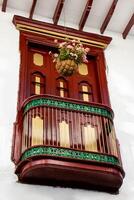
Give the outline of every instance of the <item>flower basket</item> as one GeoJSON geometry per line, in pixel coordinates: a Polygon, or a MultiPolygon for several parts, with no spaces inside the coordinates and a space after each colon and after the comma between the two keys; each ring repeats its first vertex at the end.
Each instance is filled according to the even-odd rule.
{"type": "Polygon", "coordinates": [[[67,41],[60,43],[59,44],[57,40],[54,41],[58,44],[59,53],[57,53],[53,54],[53,62],[57,63],[56,64],[56,70],[63,76],[70,76],[76,73],[78,69],[78,65],[83,63],[87,63],[88,61],[86,57],[87,54],[89,50],[89,48],[84,48],[80,41],[76,40],[65,40],[67,41]]]}
{"type": "Polygon", "coordinates": [[[63,76],[70,76],[76,73],[78,68],[78,65],[74,62],[76,61],[68,59],[66,60],[57,60],[56,64],[56,68],[57,72],[63,76]]]}

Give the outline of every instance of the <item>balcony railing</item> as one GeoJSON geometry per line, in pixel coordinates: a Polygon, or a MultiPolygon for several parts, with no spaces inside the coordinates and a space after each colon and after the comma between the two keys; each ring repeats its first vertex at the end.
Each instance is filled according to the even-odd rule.
{"type": "Polygon", "coordinates": [[[17,152],[13,159],[24,160],[32,156],[45,155],[83,160],[88,160],[95,161],[104,162],[117,165],[121,165],[120,155],[117,141],[114,128],[113,121],[113,113],[111,109],[103,105],[88,103],[80,101],[76,101],[69,99],[63,99],[59,97],[50,96],[44,95],[38,95],[28,98],[23,106],[18,117],[18,121],[16,127],[18,134],[16,134],[17,146],[15,144],[13,152],[17,152]],[[18,149],[18,144],[20,144],[20,149],[18,149]]]}

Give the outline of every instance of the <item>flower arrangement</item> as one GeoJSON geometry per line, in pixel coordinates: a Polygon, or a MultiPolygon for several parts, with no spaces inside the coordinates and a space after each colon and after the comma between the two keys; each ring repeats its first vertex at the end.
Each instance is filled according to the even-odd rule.
{"type": "Polygon", "coordinates": [[[87,63],[88,61],[86,56],[89,51],[89,48],[84,48],[83,44],[78,40],[68,40],[64,42],[60,43],[59,44],[57,40],[54,41],[57,43],[59,51],[59,55],[58,53],[53,54],[53,62],[56,62],[56,68],[59,73],[65,76],[69,76],[73,74],[77,71],[78,67],[79,64],[83,63],[87,63]]]}

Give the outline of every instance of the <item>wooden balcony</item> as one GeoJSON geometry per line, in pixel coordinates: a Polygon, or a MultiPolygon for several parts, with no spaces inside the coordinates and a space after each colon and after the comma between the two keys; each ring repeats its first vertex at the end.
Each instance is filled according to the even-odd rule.
{"type": "Polygon", "coordinates": [[[24,102],[22,109],[18,112],[18,116],[14,128],[12,159],[16,165],[16,173],[21,182],[37,183],[51,185],[55,185],[93,189],[104,190],[115,192],[119,189],[123,181],[124,173],[122,166],[119,149],[119,145],[115,133],[113,122],[113,113],[111,109],[105,105],[89,103],[70,99],[64,99],[59,97],[47,95],[37,95],[31,97],[24,102]]]}

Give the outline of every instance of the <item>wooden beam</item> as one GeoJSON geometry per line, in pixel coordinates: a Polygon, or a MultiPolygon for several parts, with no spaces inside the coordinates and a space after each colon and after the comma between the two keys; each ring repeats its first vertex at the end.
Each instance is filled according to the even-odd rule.
{"type": "Polygon", "coordinates": [[[37,2],[37,0],[33,0],[33,1],[30,12],[29,17],[31,20],[33,17],[34,12],[37,2]]]}
{"type": "Polygon", "coordinates": [[[134,24],[134,12],[126,27],[123,33],[122,34],[123,38],[125,39],[127,36],[129,32],[134,24]]]}
{"type": "Polygon", "coordinates": [[[57,24],[61,14],[62,10],[65,0],[58,0],[58,2],[54,13],[53,20],[54,24],[57,24]]]}
{"type": "Polygon", "coordinates": [[[103,34],[106,28],[107,27],[110,20],[113,14],[118,1],[119,0],[113,0],[113,2],[109,10],[107,15],[106,16],[104,21],[100,29],[101,34],[103,34]]]}
{"type": "Polygon", "coordinates": [[[2,11],[5,12],[6,12],[7,2],[9,0],[3,0],[2,7],[2,11]]]}
{"type": "Polygon", "coordinates": [[[85,24],[89,14],[92,6],[93,0],[88,0],[87,2],[84,10],[81,18],[79,24],[79,30],[82,30],[85,24]]]}

